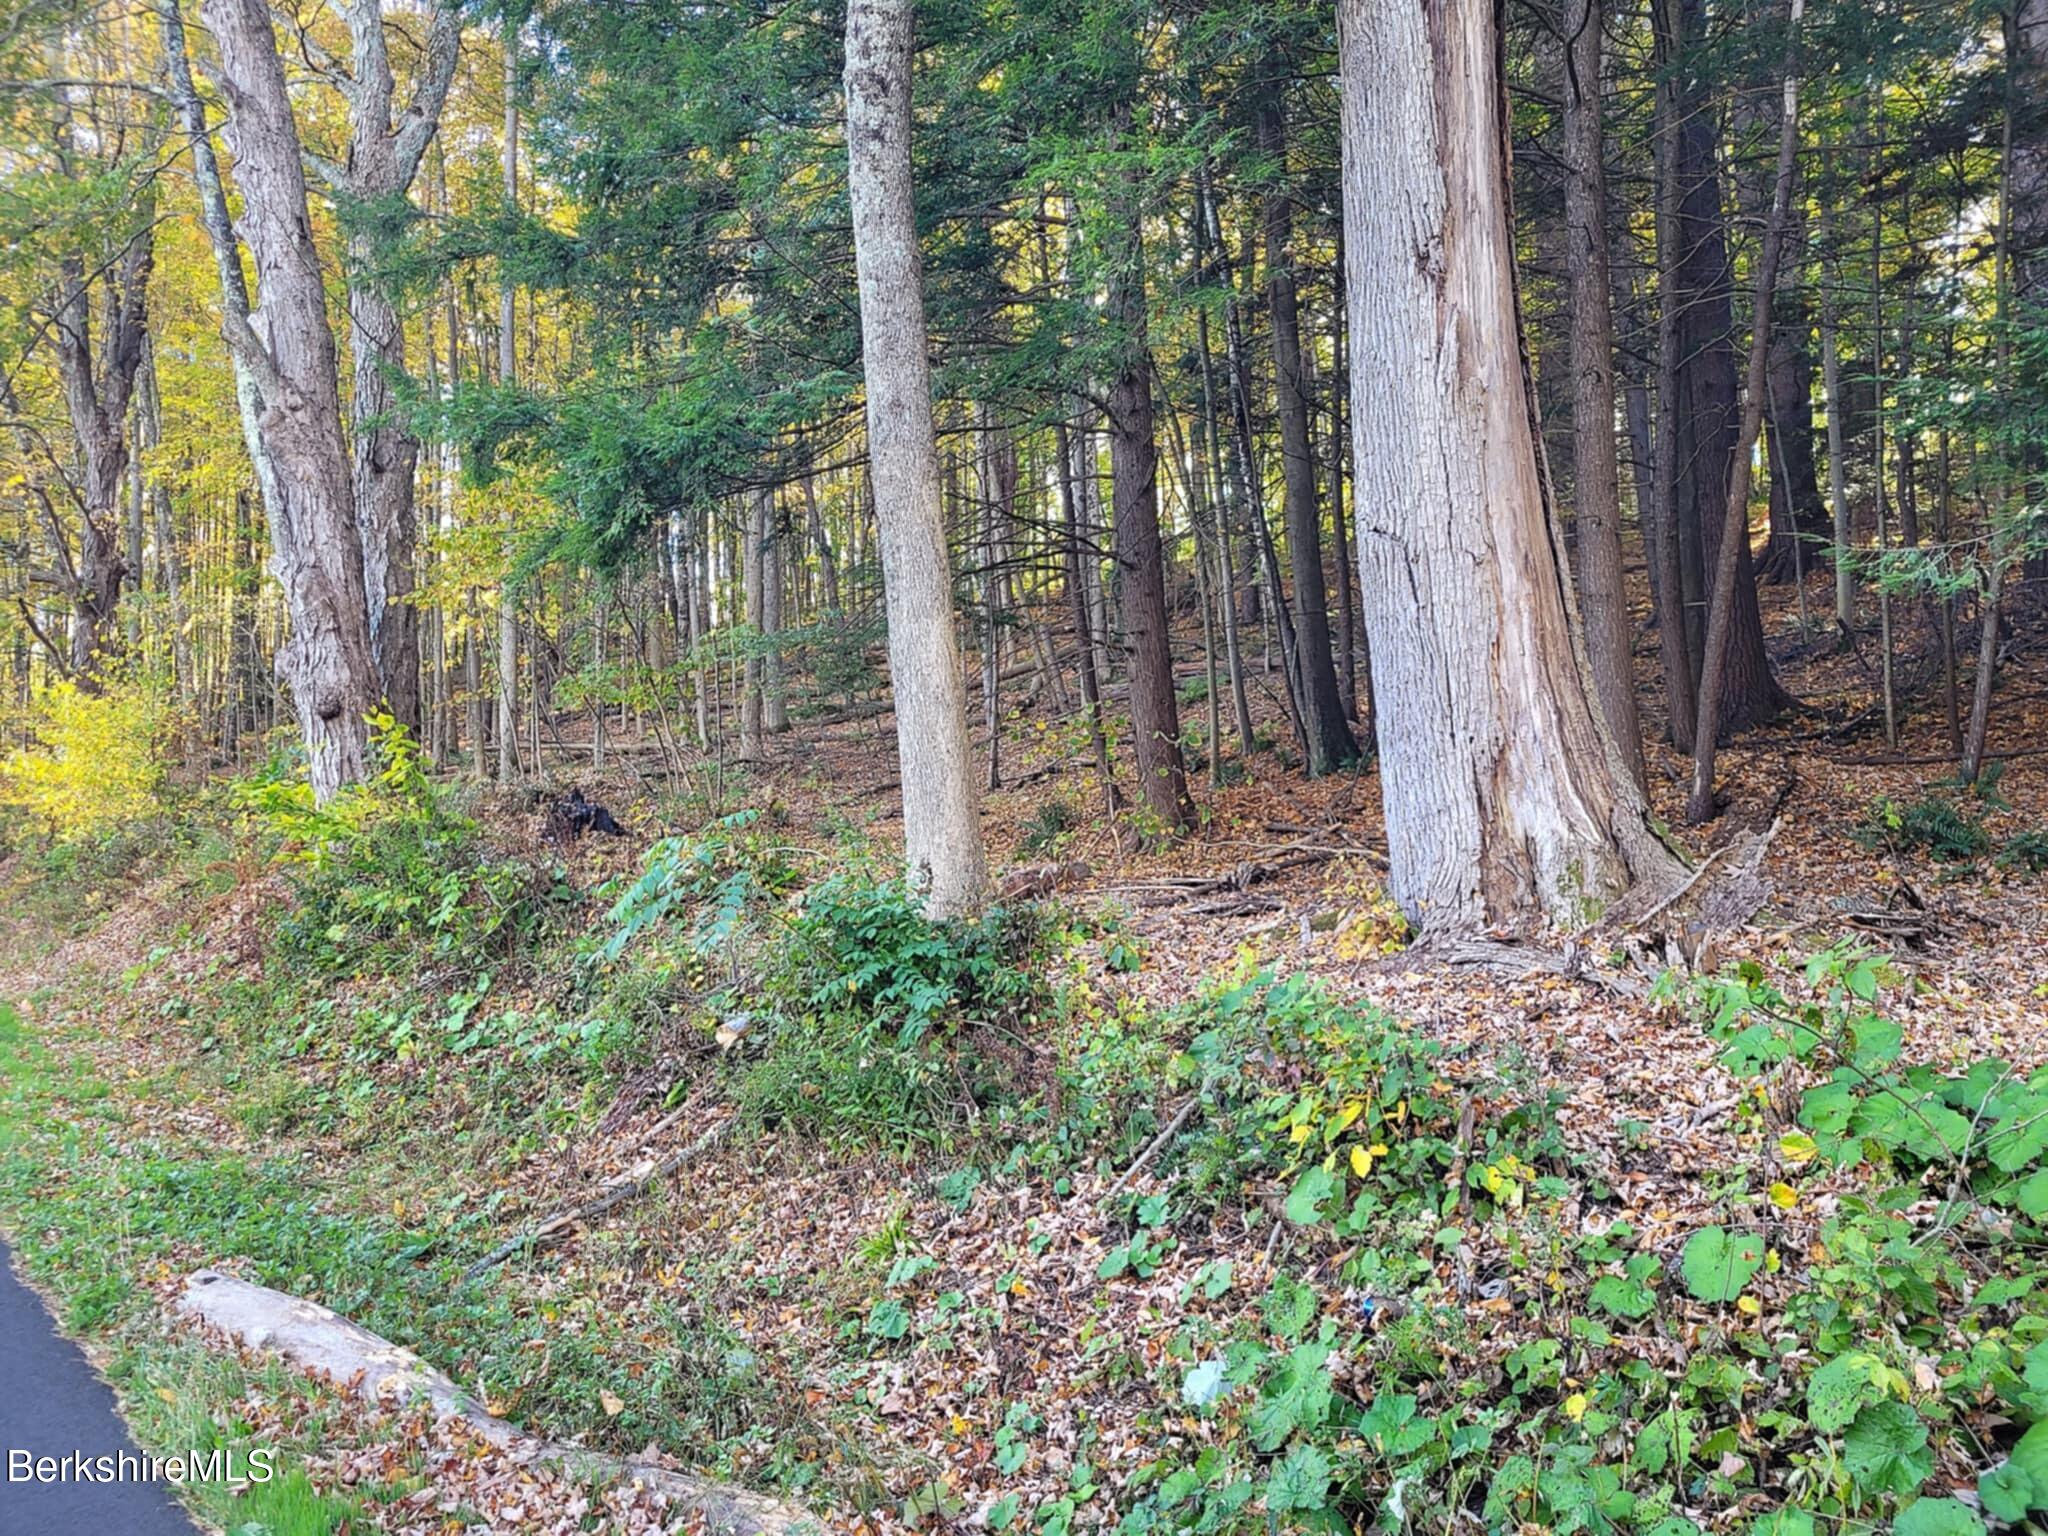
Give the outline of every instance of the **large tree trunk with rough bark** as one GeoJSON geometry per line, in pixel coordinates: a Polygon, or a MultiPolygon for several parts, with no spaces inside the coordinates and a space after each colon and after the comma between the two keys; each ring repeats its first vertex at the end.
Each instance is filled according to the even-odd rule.
{"type": "Polygon", "coordinates": [[[1621,757],[1638,786],[1644,782],[1644,765],[1634,688],[1631,623],[1623,577],[1619,475],[1616,449],[1611,296],[1607,257],[1601,97],[1602,15],[1599,0],[1571,0],[1566,9],[1565,120],[1567,263],[1569,291],[1578,575],[1582,618],[1597,697],[1621,757]]]}
{"type": "Polygon", "coordinates": [[[1654,835],[1645,803],[1605,738],[1571,631],[1560,542],[1539,474],[1522,356],[1505,192],[1506,121],[1495,8],[1486,0],[1340,0],[1338,11],[1343,121],[1343,190],[1349,282],[1357,531],[1379,733],[1393,895],[1426,932],[1586,924],[1639,881],[1663,884],[1676,863],[1654,835]]]}
{"type": "Polygon", "coordinates": [[[1292,250],[1292,219],[1284,177],[1287,143],[1281,88],[1282,60],[1270,56],[1264,65],[1272,77],[1262,90],[1256,118],[1259,149],[1275,160],[1274,175],[1282,179],[1264,192],[1262,212],[1275,375],[1276,416],[1279,424],[1284,484],[1283,512],[1294,583],[1293,620],[1299,675],[1300,706],[1310,775],[1322,775],[1352,762],[1359,755],[1333,662],[1321,541],[1321,525],[1309,425],[1310,400],[1304,368],[1292,250]]]}
{"type": "Polygon", "coordinates": [[[349,457],[342,430],[334,341],[327,317],[323,278],[312,234],[300,146],[268,9],[262,0],[206,0],[204,13],[219,46],[221,83],[231,108],[226,130],[244,203],[239,229],[253,259],[261,302],[247,317],[228,306],[224,329],[252,378],[260,405],[259,430],[273,472],[266,488],[275,570],[286,593],[292,633],[277,655],[280,674],[290,687],[307,750],[312,788],[321,803],[365,775],[368,764],[367,718],[380,694],[370,643],[360,541],[353,506],[349,457]]]}
{"type": "Polygon", "coordinates": [[[455,72],[460,36],[459,8],[438,4],[427,38],[423,73],[412,100],[398,113],[382,0],[349,0],[344,10],[353,50],[346,86],[350,129],[346,164],[313,161],[337,197],[349,228],[347,243],[351,365],[352,481],[362,548],[371,642],[387,707],[397,720],[415,733],[421,728],[419,618],[411,599],[416,582],[417,519],[414,484],[419,445],[398,415],[394,381],[405,373],[404,324],[375,272],[394,205],[406,196],[436,126],[455,72]]]}
{"type": "Polygon", "coordinates": [[[883,572],[902,787],[906,864],[930,914],[945,917],[977,912],[990,889],[971,762],[964,679],[953,633],[952,589],[933,424],[921,262],[916,231],[910,143],[912,28],[911,0],[851,0],[847,16],[845,77],[850,194],[862,328],[870,454],[883,572]]]}

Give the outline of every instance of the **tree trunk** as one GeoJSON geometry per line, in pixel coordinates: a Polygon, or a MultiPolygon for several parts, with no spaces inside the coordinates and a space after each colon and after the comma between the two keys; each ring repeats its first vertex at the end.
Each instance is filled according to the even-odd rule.
{"type": "MultiPolygon", "coordinates": [[[[1826,436],[1830,469],[1831,557],[1835,573],[1835,619],[1846,637],[1853,630],[1856,618],[1853,564],[1850,554],[1853,534],[1846,476],[1845,412],[1840,365],[1839,330],[1834,294],[1840,277],[1828,225],[1827,200],[1823,198],[1820,231],[1822,258],[1820,327],[1822,344],[1826,436]]],[[[1823,179],[1833,187],[1832,157],[1825,144],[1823,179]]]]}
{"type": "Polygon", "coordinates": [[[1792,581],[1799,570],[1812,568],[1810,552],[1824,549],[1832,535],[1829,509],[1819,489],[1812,423],[1812,363],[1808,340],[1810,320],[1796,290],[1790,284],[1792,262],[1781,263],[1780,286],[1775,299],[1768,375],[1767,426],[1771,538],[1759,571],[1770,582],[1792,581]]]}
{"type": "Polygon", "coordinates": [[[1277,81],[1281,61],[1270,56],[1265,63],[1277,80],[1264,88],[1257,110],[1257,138],[1262,153],[1274,158],[1281,184],[1267,188],[1262,198],[1267,270],[1267,292],[1275,367],[1275,398],[1284,476],[1284,520],[1294,581],[1293,616],[1300,707],[1309,775],[1320,776],[1353,762],[1359,754],[1338,684],[1332,652],[1316,483],[1318,473],[1310,442],[1308,390],[1304,376],[1298,303],[1291,254],[1292,222],[1284,176],[1287,145],[1284,112],[1277,81]]]}
{"type": "MultiPolygon", "coordinates": [[[[1680,511],[1681,402],[1679,396],[1681,325],[1678,140],[1682,106],[1670,54],[1675,48],[1675,27],[1659,23],[1655,29],[1658,63],[1655,228],[1658,297],[1656,414],[1652,471],[1654,495],[1646,526],[1654,535],[1646,538],[1653,567],[1651,584],[1655,596],[1669,740],[1677,749],[1689,752],[1697,714],[1695,620],[1698,592],[1696,524],[1688,540],[1680,511]]],[[[1651,0],[1653,18],[1664,18],[1673,9],[1676,0],[1651,0]]]]}
{"type": "MultiPolygon", "coordinates": [[[[518,772],[517,734],[519,642],[516,599],[508,576],[500,579],[498,595],[497,776],[501,782],[509,782],[518,772]]],[[[518,123],[517,95],[517,22],[508,8],[503,25],[501,168],[502,190],[508,215],[516,210],[518,123]]],[[[501,276],[499,290],[498,384],[509,391],[517,382],[515,287],[508,275],[501,276]]],[[[504,559],[508,573],[512,562],[514,530],[507,526],[504,559]]]]}
{"type": "MultiPolygon", "coordinates": [[[[1669,0],[1659,10],[1676,12],[1670,46],[1677,78],[1677,195],[1675,289],[1663,301],[1676,307],[1676,395],[1665,407],[1675,412],[1678,535],[1687,600],[1689,646],[1697,676],[1704,666],[1704,624],[1708,606],[1719,598],[1710,583],[1720,569],[1726,493],[1739,423],[1732,332],[1732,271],[1728,258],[1714,113],[1702,72],[1707,65],[1704,0],[1669,0]]],[[[1775,719],[1789,701],[1771,671],[1766,652],[1746,519],[1736,531],[1730,640],[1721,723],[1726,732],[1775,719]]]]}
{"type": "Polygon", "coordinates": [[[870,448],[888,618],[889,654],[895,699],[908,871],[932,916],[947,917],[977,912],[988,898],[988,877],[972,768],[963,676],[953,633],[952,596],[932,413],[921,259],[917,241],[910,147],[912,24],[911,0],[851,0],[847,14],[845,77],[850,194],[862,328],[870,448]]]}
{"type": "Polygon", "coordinates": [[[1636,882],[1672,879],[1677,864],[1654,836],[1641,794],[1609,753],[1573,646],[1558,533],[1540,481],[1520,339],[1505,185],[1506,110],[1495,8],[1484,0],[1443,0],[1429,12],[1400,0],[1341,0],[1338,8],[1358,541],[1382,759],[1392,894],[1424,931],[1586,924],[1636,882]]]}
{"type": "Polygon", "coordinates": [[[128,407],[147,345],[146,304],[154,250],[154,227],[145,209],[145,220],[99,281],[105,289],[101,324],[94,333],[94,280],[81,257],[66,260],[50,328],[68,417],[77,449],[78,468],[73,485],[78,513],[77,553],[62,568],[72,606],[68,667],[82,688],[97,690],[101,665],[114,638],[123,582],[140,574],[140,560],[123,554],[123,487],[131,462],[127,433],[128,407]]]}
{"type": "Polygon", "coordinates": [[[346,164],[314,160],[341,203],[347,238],[351,362],[352,484],[361,539],[371,641],[387,708],[398,722],[417,734],[421,726],[419,682],[420,660],[418,612],[412,602],[418,532],[414,485],[419,443],[398,419],[394,384],[405,372],[404,324],[375,275],[392,203],[405,198],[438,120],[457,66],[461,11],[454,5],[437,5],[427,40],[425,68],[413,99],[394,117],[396,89],[385,36],[387,24],[382,0],[347,0],[344,12],[353,45],[347,93],[350,127],[346,164]]]}
{"type": "Polygon", "coordinates": [[[783,734],[789,727],[784,657],[780,639],[784,626],[786,570],[784,557],[786,541],[773,491],[765,493],[766,516],[761,553],[761,598],[760,627],[766,648],[762,658],[762,728],[769,734],[783,734]]]}
{"type": "Polygon", "coordinates": [[[1096,644],[1091,617],[1089,585],[1085,579],[1083,562],[1095,562],[1091,529],[1086,536],[1081,530],[1074,443],[1065,419],[1054,422],[1055,452],[1059,460],[1059,487],[1065,544],[1064,552],[1067,595],[1074,623],[1081,707],[1096,767],[1112,814],[1116,809],[1117,794],[1102,718],[1101,684],[1096,665],[1096,644]]]}
{"type": "Polygon", "coordinates": [[[2018,118],[2013,124],[2006,197],[2008,287],[2013,307],[2019,311],[2048,304],[2048,106],[2048,0],[2016,0],[2007,24],[2009,66],[2008,115],[2018,118]]]}
{"type": "Polygon", "coordinates": [[[1687,819],[1696,825],[1712,818],[1715,757],[1723,704],[1731,679],[1731,645],[1737,593],[1734,587],[1738,552],[1747,549],[1747,515],[1752,453],[1761,429],[1766,400],[1772,306],[1796,166],[1798,85],[1796,47],[1804,0],[1789,0],[1788,42],[1783,84],[1782,122],[1775,183],[1756,270],[1752,328],[1743,411],[1731,461],[1704,653],[1695,733],[1693,779],[1687,807],[1687,819]]]}
{"type": "Polygon", "coordinates": [[[1607,252],[1601,92],[1602,10],[1598,0],[1571,0],[1566,9],[1565,114],[1567,261],[1569,291],[1578,572],[1582,620],[1597,695],[1609,730],[1633,781],[1641,788],[1645,773],[1634,689],[1631,624],[1624,585],[1613,376],[1613,336],[1607,252]]]}
{"type": "MultiPolygon", "coordinates": [[[[1106,405],[1111,448],[1112,512],[1119,605],[1127,663],[1133,743],[1141,796],[1154,818],[1154,837],[1176,838],[1192,828],[1195,820],[1182,757],[1168,628],[1157,499],[1157,465],[1140,220],[1135,187],[1126,182],[1120,191],[1117,225],[1124,235],[1109,283],[1109,312],[1118,329],[1116,370],[1106,405]]],[[[1128,125],[1128,103],[1120,113],[1120,127],[1128,125]]]]}
{"type": "Polygon", "coordinates": [[[761,646],[765,619],[766,586],[764,569],[772,521],[772,493],[764,487],[752,493],[748,505],[748,518],[742,543],[743,619],[749,630],[741,670],[739,758],[754,763],[763,757],[763,658],[761,646]]]}
{"type": "Polygon", "coordinates": [[[279,671],[289,685],[307,749],[312,789],[320,804],[365,776],[368,765],[367,718],[380,694],[370,647],[361,550],[350,490],[350,460],[341,427],[335,352],[317,251],[313,243],[300,145],[268,9],[262,0],[206,0],[205,13],[219,47],[222,85],[231,109],[226,129],[244,205],[238,228],[251,253],[262,300],[257,322],[225,305],[228,339],[254,377],[261,408],[259,432],[274,471],[267,498],[275,567],[285,590],[293,629],[278,654],[279,671]]]}

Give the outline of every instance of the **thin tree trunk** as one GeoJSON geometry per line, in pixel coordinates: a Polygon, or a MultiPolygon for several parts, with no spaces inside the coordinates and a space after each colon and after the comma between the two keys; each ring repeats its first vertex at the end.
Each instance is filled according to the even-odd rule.
{"type": "MultiPolygon", "coordinates": [[[[1839,274],[1830,227],[1829,198],[1823,197],[1821,205],[1820,241],[1822,249],[1821,318],[1826,433],[1829,461],[1836,622],[1847,639],[1856,623],[1855,586],[1851,547],[1853,537],[1846,474],[1846,454],[1838,324],[1835,295],[1839,274]]],[[[1831,147],[1823,145],[1823,179],[1832,190],[1834,183],[1831,147]]]]}
{"type": "Polygon", "coordinates": [[[1571,0],[1566,9],[1565,108],[1567,260],[1569,277],[1578,571],[1583,623],[1596,692],[1608,727],[1629,774],[1640,789],[1646,781],[1634,687],[1631,625],[1624,586],[1613,379],[1613,339],[1606,243],[1606,208],[1601,101],[1602,8],[1598,0],[1571,0]]]}
{"type": "MultiPolygon", "coordinates": [[[[497,776],[501,782],[510,782],[517,774],[519,636],[516,601],[508,576],[499,583],[498,602],[497,731],[497,776]]],[[[517,22],[509,9],[503,24],[501,174],[506,213],[516,210],[518,193],[517,166],[518,125],[517,86],[517,22]]],[[[508,275],[501,276],[499,292],[498,370],[500,388],[511,389],[517,382],[515,286],[508,275]]],[[[513,530],[507,527],[504,559],[510,571],[513,530]]]]}
{"type": "Polygon", "coordinates": [[[751,493],[742,551],[743,565],[744,619],[749,631],[742,667],[739,758],[748,763],[759,761],[763,755],[763,683],[764,661],[762,652],[766,585],[764,568],[773,514],[772,493],[765,486],[751,493]]]}
{"type": "Polygon", "coordinates": [[[787,544],[773,491],[766,493],[766,520],[761,558],[762,583],[760,625],[766,649],[762,657],[762,728],[769,734],[783,734],[789,729],[785,664],[781,640],[784,624],[786,574],[784,554],[787,544]]]}
{"type": "Polygon", "coordinates": [[[1752,330],[1743,412],[1730,474],[1703,661],[1695,739],[1692,784],[1687,806],[1687,819],[1697,826],[1714,815],[1713,779],[1723,699],[1729,679],[1729,642],[1735,616],[1738,555],[1746,546],[1751,457],[1761,427],[1768,391],[1767,372],[1772,305],[1796,167],[1799,80],[1795,53],[1804,0],[1789,0],[1787,54],[1784,68],[1782,118],[1775,185],[1756,270],[1752,330]]]}
{"type": "Polygon", "coordinates": [[[1068,424],[1062,418],[1054,424],[1055,451],[1059,461],[1059,487],[1065,542],[1065,570],[1067,594],[1075,632],[1081,707],[1094,761],[1113,818],[1119,806],[1102,718],[1101,685],[1096,666],[1096,643],[1093,631],[1088,584],[1084,578],[1083,562],[1096,560],[1092,546],[1084,550],[1076,486],[1075,457],[1068,424]]]}
{"type": "Polygon", "coordinates": [[[862,329],[871,461],[880,537],[902,785],[907,866],[930,914],[945,917],[978,911],[988,897],[988,878],[974,787],[960,658],[953,640],[951,590],[932,411],[921,261],[917,243],[910,144],[913,17],[910,0],[851,0],[847,13],[845,78],[850,191],[862,329]]]}
{"type": "MultiPolygon", "coordinates": [[[[1338,684],[1332,653],[1316,485],[1317,473],[1309,432],[1309,393],[1304,373],[1298,304],[1292,262],[1292,220],[1285,183],[1264,191],[1262,221],[1266,248],[1267,294],[1275,369],[1275,396],[1284,480],[1283,513],[1294,585],[1293,616],[1295,669],[1308,772],[1317,777],[1353,762],[1359,754],[1338,684]]],[[[1257,136],[1260,150],[1277,161],[1276,174],[1284,178],[1287,143],[1284,112],[1277,81],[1263,87],[1257,109],[1257,136]]],[[[1282,63],[1269,55],[1265,67],[1277,77],[1282,63]]]]}

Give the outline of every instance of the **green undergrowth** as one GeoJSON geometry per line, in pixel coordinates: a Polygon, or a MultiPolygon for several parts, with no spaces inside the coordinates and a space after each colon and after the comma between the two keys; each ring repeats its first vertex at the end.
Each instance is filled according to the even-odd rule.
{"type": "Polygon", "coordinates": [[[148,1285],[162,1274],[167,1252],[149,1202],[182,1198],[184,1187],[166,1187],[162,1165],[133,1168],[114,1154],[108,1140],[125,1124],[104,1084],[47,1048],[12,1005],[0,1004],[0,1213],[25,1273],[53,1296],[63,1329],[91,1343],[139,1447],[158,1456],[276,1450],[275,1474],[266,1482],[186,1482],[179,1491],[196,1513],[243,1536],[323,1536],[340,1529],[374,1497],[400,1497],[418,1484],[403,1464],[385,1488],[345,1498],[315,1492],[298,1461],[328,1450],[338,1413],[327,1393],[277,1367],[252,1367],[165,1330],[148,1285]],[[259,1397],[271,1411],[261,1429],[248,1415],[259,1397]]]}
{"type": "MultiPolygon", "coordinates": [[[[1668,991],[1660,1004],[1698,1019],[1741,1089],[1683,1214],[1645,1213],[1564,1130],[1565,1081],[1501,1048],[1453,1048],[1393,1016],[1245,959],[1180,1008],[1144,1005],[1120,978],[1154,957],[1112,916],[1032,907],[937,923],[860,852],[801,849],[772,808],[725,814],[649,848],[636,873],[583,893],[557,869],[506,876],[478,818],[407,776],[318,830],[289,805],[261,813],[254,837],[283,861],[297,904],[267,919],[264,966],[226,964],[201,915],[118,978],[82,978],[13,1030],[0,1102],[0,1210],[79,1329],[118,1340],[147,1328],[161,1276],[222,1257],[408,1343],[532,1427],[621,1451],[655,1442],[705,1469],[843,1508],[880,1503],[926,1526],[974,1513],[996,1530],[1618,1532],[1898,1532],[1921,1536],[2048,1528],[2048,1322],[2040,1302],[2048,1187],[2048,1077],[1989,1060],[1910,1061],[1886,1001],[1904,982],[1860,950],[1825,950],[1797,975],[1746,967],[1668,991]],[[733,1107],[757,1172],[839,1156],[894,1169],[904,1197],[883,1228],[789,1279],[741,1248],[665,1276],[661,1234],[614,1217],[584,1235],[575,1258],[521,1254],[475,1286],[462,1268],[542,1211],[520,1170],[586,1136],[624,1089],[650,1110],[698,1095],[733,1107]],[[1109,1225],[1076,1299],[1094,1391],[1138,1409],[1140,1457],[1114,1466],[1084,1414],[1057,1492],[1045,1492],[1047,1396],[968,1405],[992,1430],[993,1493],[879,1434],[861,1383],[895,1357],[968,1359],[995,1346],[1006,1296],[1057,1235],[997,1214],[989,1274],[953,1272],[927,1249],[920,1212],[1102,1191],[1144,1152],[1147,1171],[1101,1207],[1109,1225]],[[82,1069],[76,1047],[107,1018],[170,1031],[190,1048],[113,1087],[82,1069]],[[224,1151],[163,1112],[181,1100],[212,1105],[257,1152],[224,1151]],[[1147,1339],[1116,1334],[1108,1303],[1126,1286],[1164,1288],[1147,1339]],[[727,1311],[756,1304],[802,1317],[788,1344],[752,1342],[727,1311]]],[[[171,879],[219,883],[195,853],[171,879]]]]}

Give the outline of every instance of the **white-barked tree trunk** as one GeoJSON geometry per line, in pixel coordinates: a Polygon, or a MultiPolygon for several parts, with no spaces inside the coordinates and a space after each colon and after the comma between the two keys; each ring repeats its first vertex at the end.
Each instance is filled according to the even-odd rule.
{"type": "Polygon", "coordinates": [[[868,430],[887,610],[889,655],[895,702],[908,870],[932,916],[971,914],[987,901],[988,877],[971,762],[964,679],[953,633],[952,594],[933,421],[920,253],[916,234],[910,145],[912,0],[851,0],[847,16],[845,74],[849,179],[863,340],[868,430]]]}

